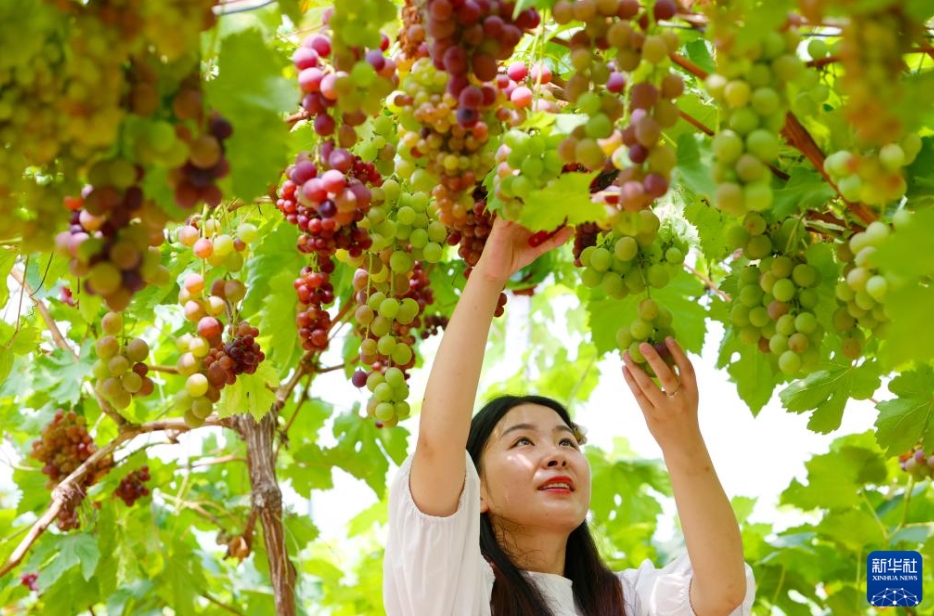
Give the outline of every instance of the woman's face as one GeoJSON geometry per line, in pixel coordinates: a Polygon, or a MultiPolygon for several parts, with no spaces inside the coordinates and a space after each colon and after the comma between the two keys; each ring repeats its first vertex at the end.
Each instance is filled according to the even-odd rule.
{"type": "Polygon", "coordinates": [[[590,466],[572,431],[555,411],[547,407],[534,404],[524,404],[513,408],[500,420],[486,444],[480,458],[481,474],[481,511],[490,515],[494,525],[570,533],[584,521],[589,509],[591,486],[590,466]]]}

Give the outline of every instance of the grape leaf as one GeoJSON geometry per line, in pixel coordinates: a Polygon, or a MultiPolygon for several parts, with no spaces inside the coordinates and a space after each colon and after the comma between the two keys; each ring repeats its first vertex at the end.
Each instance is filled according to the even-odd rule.
{"type": "Polygon", "coordinates": [[[551,231],[563,224],[573,225],[585,222],[605,220],[606,210],[602,205],[592,202],[589,187],[597,173],[569,173],[561,175],[543,188],[532,191],[526,200],[521,212],[519,222],[533,231],[544,230],[551,231]]]}
{"type": "Polygon", "coordinates": [[[930,174],[930,169],[934,168],[934,137],[929,136],[922,138],[922,149],[912,163],[905,171],[907,186],[906,196],[910,200],[921,197],[934,195],[934,179],[930,174]]]}
{"type": "Polygon", "coordinates": [[[710,174],[711,163],[709,141],[692,133],[680,135],[677,141],[678,162],[676,168],[676,176],[673,180],[672,184],[683,184],[694,193],[712,203],[715,190],[715,184],[710,174]]]}
{"type": "Polygon", "coordinates": [[[339,415],[335,418],[333,432],[339,444],[331,450],[335,466],[342,468],[355,477],[362,480],[382,499],[386,489],[386,477],[389,467],[387,455],[399,466],[404,460],[406,456],[408,430],[398,427],[387,429],[377,427],[374,421],[352,412],[339,415]]]}
{"type": "Polygon", "coordinates": [[[791,173],[789,180],[780,188],[775,190],[772,212],[777,219],[785,218],[799,211],[820,207],[835,196],[835,192],[816,171],[803,167],[797,167],[791,173]]]}
{"type": "Polygon", "coordinates": [[[54,584],[62,575],[73,567],[80,564],[84,580],[88,581],[93,575],[100,557],[100,552],[96,540],[90,535],[86,533],[64,535],[58,543],[58,556],[52,560],[50,564],[40,571],[40,582],[43,587],[48,587],[54,584]]]}
{"type": "Polygon", "coordinates": [[[888,325],[886,337],[878,352],[878,356],[884,368],[891,369],[913,362],[927,362],[934,359],[934,328],[930,328],[930,319],[934,311],[934,288],[927,286],[910,286],[890,291],[886,299],[885,310],[891,321],[888,325]]]}
{"type": "MultiPolygon", "coordinates": [[[[293,337],[297,337],[295,327],[285,327],[278,313],[283,307],[276,302],[276,309],[271,309],[268,298],[274,295],[273,280],[277,286],[282,282],[277,278],[284,272],[289,272],[293,279],[297,278],[305,262],[296,247],[298,236],[297,228],[282,221],[264,226],[261,230],[263,240],[256,248],[250,261],[246,284],[247,292],[242,304],[242,315],[249,320],[259,313],[260,320],[269,319],[279,328],[292,333],[293,337]]],[[[293,290],[294,304],[297,300],[293,290]]]]}
{"type": "Polygon", "coordinates": [[[303,14],[301,6],[301,0],[277,0],[277,4],[282,14],[290,19],[293,25],[297,27],[301,25],[303,14]]]}
{"type": "Polygon", "coordinates": [[[850,398],[868,399],[881,384],[879,365],[873,361],[867,361],[857,366],[849,364],[834,364],[810,374],[805,378],[793,382],[780,393],[780,398],[785,409],[796,413],[813,412],[808,424],[809,429],[818,433],[826,434],[838,429],[841,423],[845,406],[850,398]]]}
{"type": "MultiPolygon", "coordinates": [[[[675,316],[673,326],[678,342],[689,352],[700,353],[705,335],[707,311],[696,299],[703,293],[703,284],[683,270],[664,289],[651,289],[651,297],[670,310],[675,316]]],[[[628,327],[637,316],[638,304],[646,295],[629,296],[621,300],[609,298],[602,291],[593,293],[591,301],[587,302],[588,320],[595,346],[601,355],[617,350],[616,333],[622,327],[628,327]]]]}
{"type": "Polygon", "coordinates": [[[304,515],[286,514],[284,517],[284,524],[286,532],[286,541],[291,547],[290,552],[295,553],[299,553],[315,540],[320,534],[318,529],[309,517],[304,515]]]}
{"type": "Polygon", "coordinates": [[[780,496],[780,505],[792,505],[806,511],[819,508],[828,509],[842,509],[858,506],[860,499],[860,483],[857,479],[861,469],[860,461],[854,457],[848,458],[842,457],[835,452],[813,456],[805,465],[807,472],[807,485],[800,483],[797,479],[793,479],[790,485],[780,496]]]}
{"type": "MultiPolygon", "coordinates": [[[[919,250],[919,247],[927,246],[934,234],[934,207],[915,211],[907,225],[890,234],[877,249],[873,256],[873,263],[882,269],[896,273],[903,279],[934,274],[934,250],[919,250]]],[[[886,310],[895,303],[886,301],[886,310]]],[[[918,305],[912,304],[912,308],[917,310],[918,305]]]]}
{"type": "Polygon", "coordinates": [[[713,73],[716,69],[716,65],[711,55],[707,44],[705,40],[699,38],[685,44],[685,50],[688,58],[696,65],[708,73],[713,73]]]}
{"type": "MultiPolygon", "coordinates": [[[[10,272],[12,269],[17,257],[17,251],[6,249],[0,249],[0,279],[6,281],[10,272]]],[[[0,306],[5,306],[10,296],[8,283],[0,285],[0,306]]]]}
{"type": "Polygon", "coordinates": [[[250,413],[258,423],[270,409],[276,399],[275,393],[269,389],[279,387],[279,376],[274,367],[268,362],[263,361],[258,367],[254,374],[240,374],[233,385],[226,386],[222,392],[222,400],[215,406],[220,417],[226,417],[238,413],[250,413]]]}
{"type": "Polygon", "coordinates": [[[288,129],[281,116],[295,107],[298,96],[296,85],[283,76],[284,58],[266,43],[261,32],[254,28],[233,33],[222,40],[218,63],[218,77],[206,83],[205,88],[209,104],[231,122],[234,128],[232,136],[225,142],[226,154],[230,164],[233,189],[237,197],[248,201],[268,193],[269,189],[286,165],[289,146],[288,129]]]}
{"type": "Polygon", "coordinates": [[[310,498],[312,489],[325,490],[334,488],[332,469],[336,461],[323,449],[314,442],[304,444],[293,452],[292,456],[294,463],[285,466],[281,472],[282,477],[289,480],[293,489],[300,495],[306,498],[310,498]]]}
{"type": "Polygon", "coordinates": [[[725,230],[727,226],[727,220],[719,211],[700,198],[691,198],[683,210],[683,214],[686,220],[692,224],[697,230],[701,251],[711,261],[717,262],[725,257],[728,249],[725,230]]]}
{"type": "Polygon", "coordinates": [[[743,344],[729,327],[721,344],[717,365],[718,368],[726,367],[731,381],[736,383],[739,396],[748,406],[755,417],[770,399],[779,379],[769,359],[753,345],[743,344]]]}
{"type": "MultiPolygon", "coordinates": [[[[818,525],[818,529],[821,533],[850,550],[856,552],[868,546],[880,546],[885,545],[886,539],[884,532],[877,519],[863,509],[850,509],[845,511],[833,512],[826,514],[818,525]]],[[[863,614],[862,610],[853,614],[863,614]]]]}
{"type": "Polygon", "coordinates": [[[268,280],[269,292],[259,314],[259,322],[257,326],[261,333],[268,333],[269,344],[266,352],[273,364],[281,369],[291,366],[299,351],[298,338],[295,324],[297,309],[297,297],[293,283],[297,274],[285,269],[268,280]]]}
{"type": "MultiPolygon", "coordinates": [[[[68,352],[57,349],[52,353],[39,357],[34,364],[40,376],[38,378],[40,382],[48,383],[48,387],[44,393],[52,400],[64,405],[77,403],[81,396],[81,386],[85,379],[92,375],[92,366],[87,362],[76,361],[68,352]]],[[[89,357],[89,352],[82,352],[82,356],[89,357]]],[[[86,344],[90,345],[91,341],[86,344]]]]}
{"type": "Polygon", "coordinates": [[[352,518],[348,523],[348,527],[347,538],[358,536],[371,529],[376,525],[383,525],[387,523],[388,519],[388,508],[386,500],[382,500],[365,509],[352,518]]]}
{"type": "Polygon", "coordinates": [[[887,450],[889,455],[896,455],[909,450],[917,441],[922,440],[926,449],[934,448],[934,388],[934,369],[929,365],[922,365],[916,369],[897,376],[889,384],[889,390],[899,398],[880,402],[876,407],[880,411],[876,423],[878,444],[887,450]]]}

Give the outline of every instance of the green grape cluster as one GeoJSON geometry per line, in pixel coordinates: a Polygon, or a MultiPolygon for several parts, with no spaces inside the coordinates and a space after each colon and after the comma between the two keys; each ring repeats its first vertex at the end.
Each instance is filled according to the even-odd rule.
{"type": "Polygon", "coordinates": [[[135,397],[146,397],[154,391],[154,383],[148,375],[149,367],[145,362],[150,350],[146,341],[140,338],[127,339],[124,343],[119,342],[125,328],[121,313],[109,312],[102,319],[102,329],[105,335],[96,342],[97,361],[93,365],[92,371],[95,377],[95,390],[113,407],[120,410],[127,408],[135,397]]]}
{"type": "Polygon", "coordinates": [[[519,129],[511,129],[504,135],[503,144],[499,147],[496,157],[497,165],[494,178],[494,188],[496,196],[506,204],[507,214],[515,212],[534,190],[540,190],[562,173],[563,162],[556,149],[564,137],[557,133],[546,134],[545,131],[529,133],[519,129]]]}
{"type": "MultiPolygon", "coordinates": [[[[795,53],[801,39],[794,29],[767,31],[753,43],[742,45],[730,36],[718,36],[719,28],[712,28],[717,43],[718,63],[716,72],[709,75],[706,81],[707,90],[721,108],[721,125],[712,142],[714,159],[713,176],[716,183],[715,204],[722,212],[741,217],[748,212],[763,212],[770,208],[774,199],[769,166],[777,161],[782,143],[780,133],[784,125],[789,105],[787,84],[798,80],[804,72],[803,64],[795,53]]],[[[718,13],[716,21],[729,21],[729,13],[718,13]]],[[[723,29],[736,26],[723,22],[723,29]]]]}
{"type": "Polygon", "coordinates": [[[335,51],[339,53],[355,48],[379,48],[381,43],[381,37],[380,26],[394,20],[397,16],[397,8],[391,0],[361,0],[353,3],[341,2],[334,2],[332,12],[326,15],[325,19],[327,24],[333,32],[332,37],[335,47],[335,51]]]}
{"type": "Polygon", "coordinates": [[[366,379],[366,386],[372,395],[367,405],[367,412],[368,416],[377,420],[383,426],[393,426],[410,415],[411,409],[407,399],[410,393],[404,372],[397,367],[390,367],[383,373],[376,371],[370,373],[366,379]]]}
{"type": "Polygon", "coordinates": [[[751,262],[737,273],[737,286],[730,312],[730,319],[742,343],[758,345],[759,350],[772,356],[780,371],[789,376],[795,376],[812,371],[818,364],[824,329],[814,314],[820,299],[816,288],[821,281],[819,271],[808,263],[800,249],[803,238],[799,220],[791,218],[771,227],[759,213],[751,212],[744,217],[743,224],[731,229],[728,239],[733,249],[741,249],[751,262]]]}
{"type": "MultiPolygon", "coordinates": [[[[385,250],[389,256],[382,261],[389,266],[386,272],[405,273],[410,272],[415,261],[431,264],[439,262],[443,257],[448,230],[438,219],[437,208],[430,204],[430,196],[425,192],[408,192],[396,180],[390,179],[374,190],[374,202],[361,225],[367,229],[373,243],[368,252],[383,256],[385,250]]],[[[382,269],[371,274],[379,276],[382,269]]]]}
{"type": "Polygon", "coordinates": [[[669,225],[662,227],[661,222],[655,213],[650,210],[642,210],[631,214],[627,213],[621,217],[626,223],[618,223],[616,229],[598,238],[596,244],[583,249],[579,258],[582,269],[581,276],[582,283],[589,288],[601,287],[610,297],[619,299],[644,292],[648,289],[665,287],[682,268],[688,248],[686,241],[673,232],[669,225]]]}
{"type": "Polygon", "coordinates": [[[916,133],[910,133],[897,143],[888,143],[875,150],[858,153],[842,150],[831,154],[825,159],[824,168],[831,178],[836,183],[841,195],[847,200],[879,207],[898,201],[905,195],[907,187],[904,169],[913,162],[922,149],[922,140],[916,133]]]}
{"type": "Polygon", "coordinates": [[[650,374],[654,376],[652,369],[647,365],[646,359],[640,348],[641,344],[646,343],[651,344],[667,363],[672,364],[672,358],[664,342],[666,338],[676,336],[672,327],[673,317],[672,312],[650,297],[645,297],[638,305],[637,318],[630,323],[628,327],[623,327],[618,330],[616,336],[617,347],[623,352],[628,352],[633,361],[644,366],[650,374]]]}
{"type": "Polygon", "coordinates": [[[866,339],[863,329],[870,331],[874,337],[884,338],[889,318],[885,310],[885,301],[890,288],[897,279],[881,271],[874,262],[873,255],[879,247],[889,239],[891,232],[888,224],[874,220],[864,231],[853,234],[848,242],[837,246],[837,258],[844,263],[842,278],[836,282],[835,292],[839,305],[833,316],[834,327],[843,334],[843,352],[848,358],[855,359],[861,355],[866,339]]]}

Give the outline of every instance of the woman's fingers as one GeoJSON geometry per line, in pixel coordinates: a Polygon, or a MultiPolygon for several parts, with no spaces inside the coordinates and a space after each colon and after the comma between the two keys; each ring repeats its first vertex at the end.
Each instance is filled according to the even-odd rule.
{"type": "Polygon", "coordinates": [[[640,348],[648,364],[652,369],[659,380],[666,394],[672,395],[679,390],[681,383],[678,377],[660,355],[654,346],[647,343],[643,343],[640,348]]]}
{"type": "Polygon", "coordinates": [[[678,368],[678,374],[681,385],[695,394],[697,389],[696,376],[693,365],[678,343],[672,337],[666,338],[666,345],[674,360],[675,364],[678,368]]]}
{"type": "Polygon", "coordinates": [[[654,406],[661,402],[662,393],[658,387],[646,373],[632,358],[628,352],[626,352],[623,359],[625,364],[626,372],[632,379],[632,381],[638,389],[638,393],[641,393],[650,404],[650,406],[654,406]]]}
{"type": "MultiPolygon", "coordinates": [[[[648,411],[653,405],[651,400],[646,396],[633,373],[628,364],[622,367],[623,376],[634,396],[638,404],[644,411],[648,411]]],[[[635,371],[642,372],[637,367],[635,371]]],[[[628,358],[628,353],[626,355],[628,358]]]]}

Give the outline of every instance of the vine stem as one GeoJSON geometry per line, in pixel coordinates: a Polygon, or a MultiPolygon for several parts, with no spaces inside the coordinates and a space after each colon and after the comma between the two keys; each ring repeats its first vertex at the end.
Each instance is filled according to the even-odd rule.
{"type": "Polygon", "coordinates": [[[245,616],[245,614],[237,609],[222,602],[213,597],[207,592],[202,592],[201,596],[211,603],[217,606],[222,609],[238,616],[245,616]]]}
{"type": "MultiPolygon", "coordinates": [[[[41,299],[37,298],[25,278],[25,273],[14,267],[10,274],[32,301],[49,331],[56,346],[70,355],[76,363],[80,360],[80,356],[66,340],[57,324],[51,315],[45,303],[41,299]]],[[[102,411],[119,426],[127,425],[127,420],[114,409],[96,390],[92,392],[102,411]]]]}
{"type": "MultiPolygon", "coordinates": [[[[30,549],[56,518],[67,500],[74,497],[76,492],[81,490],[80,483],[97,463],[112,453],[122,444],[140,435],[163,431],[185,432],[193,429],[181,418],[173,418],[142,424],[124,424],[115,438],[93,454],[52,490],[52,503],[44,514],[32,525],[27,534],[0,569],[0,579],[19,564],[20,564],[30,549]]],[[[220,419],[213,415],[205,420],[205,426],[231,426],[230,419],[220,419]]]]}
{"type": "Polygon", "coordinates": [[[697,278],[709,289],[715,293],[725,301],[730,303],[731,299],[729,295],[718,287],[711,279],[695,268],[685,263],[683,266],[685,270],[697,278]]]}

